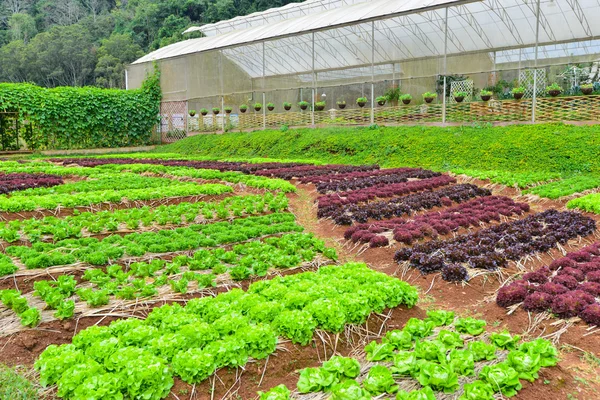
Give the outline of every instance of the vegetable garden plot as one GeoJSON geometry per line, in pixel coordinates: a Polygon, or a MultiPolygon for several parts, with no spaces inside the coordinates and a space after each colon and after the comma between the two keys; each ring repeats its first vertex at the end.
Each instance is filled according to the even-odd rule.
{"type": "Polygon", "coordinates": [[[198,195],[218,195],[233,192],[231,187],[220,184],[205,184],[201,185],[194,183],[177,181],[164,178],[153,178],[130,174],[110,175],[104,174],[93,180],[88,180],[46,188],[34,188],[12,193],[10,196],[0,195],[0,211],[17,212],[44,209],[52,210],[61,207],[68,207],[86,206],[108,202],[113,203],[119,203],[125,200],[146,200],[198,195]]]}
{"type": "Polygon", "coordinates": [[[596,224],[594,220],[574,212],[561,212],[554,210],[548,210],[513,222],[496,225],[473,233],[461,235],[451,239],[443,240],[434,240],[408,248],[402,248],[395,253],[394,259],[398,262],[407,262],[424,274],[442,271],[442,276],[445,280],[456,281],[467,280],[469,276],[464,266],[492,271],[506,266],[509,260],[515,261],[529,254],[548,251],[558,244],[565,244],[568,240],[581,236],[587,236],[596,230],[596,224]]]}
{"type": "Polygon", "coordinates": [[[412,168],[404,167],[402,168],[378,169],[368,171],[317,175],[311,175],[299,178],[300,183],[306,184],[311,183],[317,185],[321,183],[334,183],[340,181],[351,181],[366,178],[376,178],[382,176],[394,174],[405,174],[412,175],[408,177],[421,178],[437,176],[442,175],[439,173],[419,168],[412,168]]]}
{"type": "Polygon", "coordinates": [[[84,212],[75,211],[74,215],[61,218],[47,216],[41,219],[35,218],[20,220],[13,220],[0,225],[0,238],[9,243],[25,240],[33,243],[42,240],[49,240],[56,241],[69,238],[76,238],[108,233],[163,229],[167,226],[177,227],[193,224],[212,222],[231,218],[261,214],[269,212],[278,212],[286,210],[288,206],[288,198],[282,193],[275,195],[269,192],[263,195],[231,196],[219,202],[201,202],[191,203],[185,202],[174,205],[165,205],[153,208],[146,206],[112,211],[84,212]]]}
{"type": "Polygon", "coordinates": [[[0,173],[0,194],[6,194],[17,191],[39,187],[49,187],[63,184],[63,180],[60,176],[45,174],[10,173],[0,173]]]}
{"type": "Polygon", "coordinates": [[[445,175],[436,177],[394,184],[378,184],[371,187],[345,192],[338,192],[320,196],[317,200],[319,209],[324,209],[347,204],[354,204],[364,202],[378,198],[383,198],[409,194],[409,193],[433,189],[439,187],[449,185],[456,182],[455,178],[445,175]]]}
{"type": "Polygon", "coordinates": [[[439,235],[443,236],[455,231],[462,227],[467,228],[473,226],[477,226],[494,221],[500,222],[502,216],[508,217],[529,211],[529,205],[525,203],[517,203],[506,197],[487,196],[470,200],[457,206],[440,211],[423,214],[409,220],[405,219],[397,219],[387,220],[370,224],[361,224],[350,228],[344,233],[344,237],[355,242],[369,243],[371,247],[387,246],[390,242],[388,237],[382,233],[391,231],[394,240],[408,245],[425,237],[435,238],[439,235]]]}
{"type": "Polygon", "coordinates": [[[578,316],[585,322],[591,325],[600,326],[600,262],[600,243],[595,243],[580,250],[572,252],[533,272],[527,273],[520,279],[513,282],[499,290],[496,300],[497,304],[502,307],[510,307],[518,304],[525,310],[531,312],[550,312],[559,318],[569,318],[578,316]]]}
{"type": "Polygon", "coordinates": [[[167,253],[215,246],[243,241],[277,233],[302,231],[304,229],[296,224],[294,215],[286,213],[275,213],[264,216],[252,217],[235,219],[230,222],[218,222],[210,224],[197,224],[182,228],[160,230],[155,232],[134,233],[123,236],[117,235],[111,235],[101,240],[91,237],[76,239],[65,239],[55,243],[37,242],[30,246],[10,246],[6,248],[6,254],[13,257],[21,263],[28,269],[35,269],[66,265],[82,262],[97,266],[105,265],[127,257],[140,257],[150,253],[167,253]]]}
{"type": "Polygon", "coordinates": [[[325,247],[325,243],[311,234],[295,233],[235,245],[228,251],[222,248],[200,250],[188,255],[175,256],[169,263],[158,258],[148,262],[133,262],[124,266],[117,264],[108,266],[105,271],[101,269],[87,269],[80,280],[68,275],[61,275],[55,280],[37,280],[33,286],[35,291],[22,296],[17,290],[0,290],[0,297],[6,307],[13,309],[16,315],[10,320],[10,316],[3,312],[2,334],[18,331],[20,326],[34,326],[38,323],[50,321],[54,318],[61,319],[71,318],[76,314],[94,315],[89,308],[108,306],[112,310],[128,309],[133,304],[138,311],[145,307],[132,300],[141,299],[145,304],[149,298],[175,299],[180,295],[195,293],[217,286],[230,285],[253,276],[264,276],[277,269],[286,270],[301,267],[318,267],[329,264],[338,259],[334,249],[325,247]],[[30,308],[43,309],[41,318],[33,325],[22,314],[30,308]],[[25,298],[23,308],[12,308],[15,296],[25,298]]]}
{"type": "Polygon", "coordinates": [[[538,339],[528,342],[521,342],[519,335],[512,336],[507,332],[485,333],[485,321],[468,318],[455,318],[453,312],[441,311],[427,311],[428,318],[423,320],[411,318],[402,330],[389,330],[380,342],[373,341],[364,348],[364,352],[357,358],[334,356],[317,368],[306,368],[300,371],[297,387],[292,396],[290,390],[282,385],[260,394],[260,399],[339,400],[347,399],[360,400],[392,398],[400,400],[435,400],[438,396],[452,396],[461,400],[492,400],[499,394],[512,398],[522,387],[521,380],[536,381],[540,369],[557,365],[559,352],[548,340],[538,339]]]}
{"type": "Polygon", "coordinates": [[[365,223],[370,218],[376,220],[380,220],[409,215],[417,211],[429,209],[436,207],[448,206],[453,203],[461,203],[473,198],[487,196],[491,195],[491,191],[471,184],[459,184],[432,190],[428,190],[418,193],[395,197],[389,200],[369,202],[362,204],[332,205],[332,206],[320,208],[317,213],[318,218],[331,217],[336,224],[343,225],[350,225],[354,221],[365,223]]]}
{"type": "Polygon", "coordinates": [[[371,312],[381,312],[387,307],[395,307],[401,304],[412,308],[417,299],[416,289],[397,279],[371,270],[363,264],[348,264],[324,267],[315,272],[309,272],[253,283],[246,292],[237,289],[212,297],[190,300],[184,308],[176,304],[155,308],[145,320],[129,319],[116,321],[105,327],[92,326],[74,336],[72,344],[48,347],[35,363],[43,386],[57,384],[59,397],[68,399],[95,396],[106,398],[117,398],[122,395],[132,398],[160,399],[166,397],[174,383],[173,374],[190,383],[201,382],[223,367],[236,368],[244,365],[251,359],[262,359],[275,352],[279,336],[306,345],[311,341],[315,330],[320,329],[330,332],[342,332],[347,324],[363,324],[371,312]]]}
{"type": "Polygon", "coordinates": [[[348,178],[341,180],[338,179],[330,182],[320,182],[316,183],[317,191],[323,194],[330,192],[337,192],[355,190],[375,186],[381,184],[391,184],[405,182],[409,179],[426,179],[442,175],[439,173],[430,171],[414,169],[398,170],[378,170],[380,173],[374,176],[360,177],[352,177],[352,174],[345,174],[348,178]]]}
{"type": "Polygon", "coordinates": [[[166,175],[177,178],[188,178],[210,180],[216,180],[271,190],[280,190],[286,192],[294,192],[295,188],[291,183],[278,179],[250,175],[240,172],[221,172],[217,170],[205,169],[198,169],[182,166],[169,166],[146,164],[107,164],[97,168],[83,167],[66,167],[48,162],[20,162],[5,161],[0,163],[0,171],[7,172],[55,174],[61,176],[79,176],[92,178],[106,176],[107,174],[120,175],[124,172],[132,172],[137,174],[148,173],[159,175],[166,175]]]}

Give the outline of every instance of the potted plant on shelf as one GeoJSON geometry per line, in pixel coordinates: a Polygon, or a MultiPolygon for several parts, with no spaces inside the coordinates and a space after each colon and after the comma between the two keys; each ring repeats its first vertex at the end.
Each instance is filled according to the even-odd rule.
{"type": "Polygon", "coordinates": [[[273,111],[275,107],[276,106],[272,103],[271,102],[267,103],[267,108],[269,111],[273,111]]]}
{"type": "Polygon", "coordinates": [[[368,100],[366,97],[358,97],[356,101],[358,106],[362,108],[363,107],[365,106],[368,100]]]}
{"type": "Polygon", "coordinates": [[[206,108],[202,108],[200,111],[201,115],[206,116],[208,114],[208,110],[206,108]]]}
{"type": "Polygon", "coordinates": [[[220,113],[220,109],[217,107],[216,107],[212,108],[213,115],[214,114],[216,115],[220,113]]]}
{"type": "Polygon", "coordinates": [[[423,94],[423,98],[426,103],[432,103],[434,99],[438,98],[437,97],[437,93],[431,92],[426,92],[423,94]]]}
{"type": "Polygon", "coordinates": [[[387,97],[383,96],[380,96],[376,98],[376,100],[379,106],[383,106],[385,105],[387,101],[387,97]]]}
{"type": "Polygon", "coordinates": [[[318,101],[320,102],[316,102],[314,106],[315,106],[315,111],[322,111],[324,110],[326,106],[326,102],[324,101],[318,101]]]}
{"type": "Polygon", "coordinates": [[[554,83],[549,86],[546,87],[546,91],[550,96],[555,97],[559,95],[563,92],[563,89],[556,83],[554,83]]]}
{"type": "Polygon", "coordinates": [[[481,100],[486,102],[490,100],[492,96],[492,92],[484,89],[482,89],[480,93],[481,100]]]}
{"type": "Polygon", "coordinates": [[[246,104],[241,104],[243,105],[240,105],[239,109],[241,113],[245,113],[247,111],[248,107],[246,104]]]}
{"type": "Polygon", "coordinates": [[[345,109],[346,105],[346,103],[343,99],[342,101],[338,101],[336,102],[337,106],[341,109],[345,109]]]}
{"type": "Polygon", "coordinates": [[[253,106],[256,112],[260,111],[262,108],[262,104],[257,102],[258,103],[253,104],[255,105],[253,106]]]}
{"type": "Polygon", "coordinates": [[[306,110],[308,108],[309,104],[308,102],[304,101],[300,101],[298,104],[299,108],[302,110],[306,110]]]}
{"type": "Polygon", "coordinates": [[[223,108],[225,109],[224,110],[226,114],[230,114],[232,111],[233,110],[232,107],[228,106],[227,106],[223,108]]]}
{"type": "Polygon", "coordinates": [[[457,91],[459,92],[454,92],[454,98],[457,103],[462,103],[466,96],[467,98],[468,93],[463,91],[457,91]]]}
{"type": "Polygon", "coordinates": [[[291,110],[292,106],[292,104],[288,102],[284,102],[283,105],[284,109],[287,111],[291,110]]]}
{"type": "Polygon", "coordinates": [[[511,90],[511,94],[513,95],[514,99],[518,100],[524,97],[525,89],[524,87],[516,87],[511,90]]]}
{"type": "Polygon", "coordinates": [[[412,100],[412,96],[409,94],[404,94],[399,97],[399,98],[402,102],[402,103],[406,105],[410,104],[411,100],[412,100]]]}
{"type": "Polygon", "coordinates": [[[582,92],[584,95],[588,95],[592,93],[594,91],[594,87],[593,83],[588,83],[580,85],[580,88],[582,92]]]}
{"type": "Polygon", "coordinates": [[[188,113],[190,117],[194,117],[196,114],[196,110],[192,109],[191,108],[188,112],[188,113]]]}

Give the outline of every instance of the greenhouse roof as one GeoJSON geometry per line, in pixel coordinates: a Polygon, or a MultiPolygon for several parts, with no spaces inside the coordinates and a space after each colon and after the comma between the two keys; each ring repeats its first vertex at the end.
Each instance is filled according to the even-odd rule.
{"type": "MultiPolygon", "coordinates": [[[[182,41],[154,51],[133,63],[137,64],[215,50],[219,50],[243,68],[252,77],[307,73],[313,70],[323,71],[365,67],[370,65],[397,62],[473,52],[499,51],[532,47],[536,44],[537,1],[533,0],[333,0],[312,0],[302,3],[293,3],[286,6],[191,29],[202,31],[207,37],[182,41]],[[448,11],[447,39],[445,33],[446,7],[448,11]],[[314,66],[312,35],[314,31],[314,66]]],[[[597,15],[600,10],[600,3],[596,0],[540,0],[538,43],[547,45],[590,40],[600,36],[600,24],[589,23],[588,16],[597,15]]],[[[579,51],[597,52],[598,45],[578,46],[579,51]]],[[[572,46],[564,46],[564,55],[568,56],[572,46]]]]}

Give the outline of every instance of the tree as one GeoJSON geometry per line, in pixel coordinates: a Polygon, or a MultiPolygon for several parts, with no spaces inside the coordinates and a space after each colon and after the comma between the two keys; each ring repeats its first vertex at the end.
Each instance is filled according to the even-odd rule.
{"type": "Polygon", "coordinates": [[[31,51],[36,55],[33,67],[35,74],[34,81],[41,85],[50,87],[59,86],[80,86],[93,84],[93,73],[96,62],[95,49],[94,45],[89,34],[81,25],[76,24],[69,26],[55,26],[49,31],[37,35],[30,41],[31,51]]]}
{"type": "Polygon", "coordinates": [[[109,88],[125,88],[124,73],[126,65],[141,57],[144,53],[140,46],[135,43],[130,35],[126,34],[113,34],[110,38],[103,40],[102,44],[97,53],[98,59],[95,70],[95,78],[96,85],[109,88]]]}
{"type": "Polygon", "coordinates": [[[17,13],[12,15],[8,21],[8,24],[12,40],[22,40],[26,44],[37,32],[35,21],[33,17],[27,14],[17,13]]]}
{"type": "Polygon", "coordinates": [[[28,48],[22,40],[16,40],[0,48],[0,81],[18,82],[31,81],[33,80],[30,75],[31,55],[28,48]]]}
{"type": "Polygon", "coordinates": [[[43,6],[48,24],[52,24],[65,26],[77,23],[85,14],[83,7],[78,0],[53,0],[48,2],[43,6]]]}
{"type": "Polygon", "coordinates": [[[2,0],[1,2],[3,7],[8,11],[10,15],[14,14],[23,13],[27,12],[31,6],[32,0],[2,0]]]}

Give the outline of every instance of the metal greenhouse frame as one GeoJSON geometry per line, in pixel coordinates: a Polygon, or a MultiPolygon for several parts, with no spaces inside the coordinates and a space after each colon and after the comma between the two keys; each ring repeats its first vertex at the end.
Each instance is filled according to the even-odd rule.
{"type": "Polygon", "coordinates": [[[127,77],[128,88],[139,87],[154,62],[159,62],[164,99],[162,114],[167,130],[208,131],[233,127],[250,129],[292,125],[395,123],[418,123],[542,121],[595,121],[599,120],[600,96],[581,94],[580,83],[592,84],[597,91],[600,87],[600,25],[589,22],[589,16],[600,12],[600,2],[595,0],[309,0],[229,20],[188,29],[185,33],[199,30],[205,37],[181,41],[152,52],[129,65],[127,77]],[[449,93],[452,81],[473,81],[459,87],[491,88],[495,92],[491,100],[481,99],[477,92],[466,93],[467,102],[455,102],[456,93],[449,93]],[[376,98],[391,89],[414,96],[410,104],[396,104],[397,99],[379,106],[376,98]],[[567,96],[546,98],[546,84],[557,83],[567,96]],[[280,102],[296,103],[301,101],[309,103],[309,109],[278,110],[280,102]],[[526,96],[515,101],[508,91],[512,87],[523,87],[526,96]],[[435,92],[439,98],[429,103],[419,100],[422,92],[435,92]],[[208,108],[208,114],[186,117],[190,109],[208,108]],[[367,97],[369,107],[358,107],[354,101],[355,97],[367,97]],[[252,111],[252,102],[262,105],[259,111],[252,111]],[[238,109],[241,104],[248,104],[248,113],[238,109]],[[332,100],[345,104],[336,109],[332,100]],[[267,101],[275,106],[273,112],[267,106],[267,101]]]}

